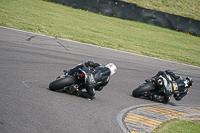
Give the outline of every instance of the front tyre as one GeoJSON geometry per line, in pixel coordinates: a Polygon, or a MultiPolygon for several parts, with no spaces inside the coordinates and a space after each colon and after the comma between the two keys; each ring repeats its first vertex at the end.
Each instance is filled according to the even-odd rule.
{"type": "Polygon", "coordinates": [[[133,97],[138,97],[142,96],[143,93],[149,91],[154,90],[155,89],[155,85],[152,83],[143,83],[143,84],[139,86],[139,87],[134,90],[133,91],[132,93],[133,97]]]}
{"type": "Polygon", "coordinates": [[[75,78],[75,77],[69,75],[65,77],[54,81],[49,84],[49,89],[53,91],[57,91],[60,90],[65,87],[70,85],[74,84],[76,79],[75,78]]]}

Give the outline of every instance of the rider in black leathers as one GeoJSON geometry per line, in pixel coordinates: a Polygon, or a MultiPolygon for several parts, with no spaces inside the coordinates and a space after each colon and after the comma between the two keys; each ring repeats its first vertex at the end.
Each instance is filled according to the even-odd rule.
{"type": "Polygon", "coordinates": [[[188,91],[188,90],[192,85],[193,84],[193,80],[191,78],[187,77],[183,80],[180,76],[176,76],[176,74],[175,74],[171,71],[169,70],[165,70],[167,71],[160,71],[154,76],[153,76],[151,80],[152,82],[157,81],[157,84],[156,82],[158,89],[159,87],[162,88],[163,86],[163,82],[160,81],[162,80],[154,80],[158,78],[159,78],[160,75],[166,79],[169,84],[170,81],[174,81],[176,82],[178,87],[177,86],[177,90],[173,90],[172,92],[167,92],[166,90],[166,93],[164,95],[150,94],[150,98],[153,100],[160,101],[164,103],[168,103],[170,100],[170,96],[174,95],[172,96],[176,99],[174,100],[180,101],[183,97],[187,95],[188,91]]]}
{"type": "Polygon", "coordinates": [[[107,64],[105,67],[98,63],[95,63],[91,61],[89,61],[82,64],[80,64],[74,68],[69,70],[68,75],[70,75],[74,76],[77,71],[78,73],[79,69],[81,69],[87,73],[87,77],[85,82],[85,86],[86,92],[80,91],[82,90],[77,91],[77,95],[89,99],[87,100],[91,100],[95,98],[95,91],[101,91],[105,85],[106,86],[108,83],[111,75],[113,75],[116,71],[117,69],[115,65],[112,63],[107,64]]]}

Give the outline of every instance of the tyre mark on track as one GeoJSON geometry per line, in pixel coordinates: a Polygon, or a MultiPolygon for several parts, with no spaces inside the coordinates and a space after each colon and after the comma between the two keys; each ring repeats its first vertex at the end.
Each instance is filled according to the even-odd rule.
{"type": "Polygon", "coordinates": [[[31,39],[36,37],[36,35],[30,37],[25,41],[31,41],[31,39]]]}

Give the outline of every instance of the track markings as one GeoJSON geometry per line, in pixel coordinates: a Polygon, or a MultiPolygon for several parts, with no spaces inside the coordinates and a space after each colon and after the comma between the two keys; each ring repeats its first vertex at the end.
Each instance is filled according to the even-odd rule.
{"type": "Polygon", "coordinates": [[[134,131],[131,130],[130,132],[133,133],[138,133],[140,132],[134,131]]]}
{"type": "Polygon", "coordinates": [[[148,104],[132,106],[124,109],[121,111],[120,112],[117,117],[118,122],[124,132],[125,133],[150,133],[157,127],[165,121],[176,118],[186,117],[189,115],[200,115],[200,106],[198,105],[195,106],[183,105],[176,106],[172,105],[159,104],[155,103],[156,104],[148,104]]]}
{"type": "Polygon", "coordinates": [[[170,109],[164,107],[158,106],[152,106],[148,107],[140,107],[143,109],[147,110],[161,114],[171,117],[175,118],[182,117],[188,115],[188,114],[181,112],[170,109]]]}
{"type": "Polygon", "coordinates": [[[136,133],[150,133],[157,127],[165,121],[171,119],[177,118],[184,117],[190,114],[200,114],[200,107],[180,106],[163,105],[161,104],[162,105],[144,106],[139,107],[132,109],[131,109],[125,113],[124,122],[126,127],[128,131],[125,130],[125,132],[136,133]]]}
{"type": "Polygon", "coordinates": [[[200,111],[200,107],[191,107],[185,106],[191,109],[197,110],[200,111]]]}
{"type": "Polygon", "coordinates": [[[162,123],[161,121],[157,120],[151,118],[136,114],[130,113],[126,113],[128,114],[126,118],[124,119],[126,120],[139,123],[149,126],[153,127],[157,127],[158,125],[162,123]]]}

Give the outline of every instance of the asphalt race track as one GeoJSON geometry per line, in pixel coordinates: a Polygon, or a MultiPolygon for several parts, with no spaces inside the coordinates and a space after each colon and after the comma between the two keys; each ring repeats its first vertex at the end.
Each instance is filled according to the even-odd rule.
{"type": "Polygon", "coordinates": [[[0,27],[0,107],[0,129],[1,133],[124,133],[117,120],[117,116],[121,110],[133,106],[138,106],[144,104],[158,104],[158,103],[145,99],[135,98],[131,96],[132,90],[145,80],[155,74],[160,70],[170,69],[178,75],[184,77],[188,76],[193,78],[194,83],[188,95],[178,102],[172,98],[169,105],[200,105],[200,86],[200,67],[191,66],[179,63],[172,62],[138,55],[81,43],[42,35],[0,27]],[[62,74],[62,69],[69,69],[80,63],[82,63],[89,60],[105,65],[110,62],[115,63],[118,68],[117,73],[111,77],[109,84],[100,92],[96,92],[96,99],[89,101],[85,99],[68,94],[55,92],[48,90],[49,83],[54,80],[57,75],[62,74]]]}

